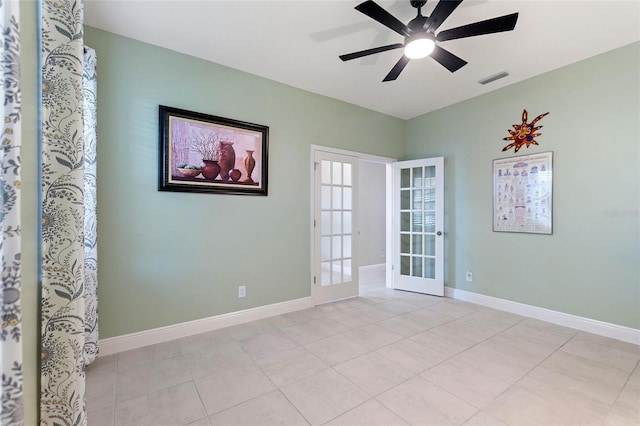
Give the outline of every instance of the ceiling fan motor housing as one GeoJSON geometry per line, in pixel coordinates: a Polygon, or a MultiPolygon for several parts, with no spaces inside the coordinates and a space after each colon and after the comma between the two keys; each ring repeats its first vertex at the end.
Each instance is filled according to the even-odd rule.
{"type": "Polygon", "coordinates": [[[407,26],[412,34],[423,32],[421,33],[426,33],[425,29],[424,28],[428,20],[428,18],[424,16],[420,15],[418,15],[418,16],[411,20],[407,25],[407,26]]]}

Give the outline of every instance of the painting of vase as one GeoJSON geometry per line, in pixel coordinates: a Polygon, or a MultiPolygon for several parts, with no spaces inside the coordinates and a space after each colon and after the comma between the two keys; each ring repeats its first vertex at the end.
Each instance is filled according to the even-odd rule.
{"type": "Polygon", "coordinates": [[[238,194],[267,195],[267,169],[268,127],[164,106],[160,106],[160,134],[161,142],[159,191],[214,192],[238,194]],[[185,174],[185,170],[192,171],[185,174]]]}
{"type": "Polygon", "coordinates": [[[218,153],[218,162],[220,166],[220,179],[223,181],[229,181],[229,172],[235,168],[236,155],[233,146],[234,142],[226,140],[227,141],[221,141],[219,146],[218,153]]]}
{"type": "Polygon", "coordinates": [[[254,150],[246,150],[247,154],[246,158],[244,160],[244,165],[247,172],[247,176],[244,181],[245,182],[249,183],[253,183],[252,174],[254,170],[256,164],[255,160],[253,157],[254,150]]]}

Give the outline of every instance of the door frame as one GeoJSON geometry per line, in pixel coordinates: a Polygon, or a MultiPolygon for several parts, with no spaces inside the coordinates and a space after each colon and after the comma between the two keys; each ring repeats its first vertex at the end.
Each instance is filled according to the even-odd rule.
{"type": "MultiPolygon", "coordinates": [[[[386,170],[386,185],[385,189],[386,197],[386,219],[387,221],[385,233],[386,237],[386,262],[387,276],[389,273],[389,241],[391,229],[389,216],[392,211],[391,203],[393,194],[389,191],[391,187],[389,177],[390,169],[389,165],[398,161],[397,159],[388,157],[380,156],[336,148],[312,144],[310,147],[310,158],[309,162],[310,170],[310,211],[309,213],[310,219],[310,294],[312,303],[315,307],[316,303],[314,296],[314,277],[318,275],[319,271],[315,271],[315,260],[316,248],[314,223],[315,217],[315,195],[314,197],[316,175],[314,171],[315,155],[317,151],[354,157],[359,162],[372,162],[387,165],[386,170]]],[[[355,230],[354,235],[357,240],[359,237],[359,230],[355,230]]],[[[359,255],[357,249],[356,252],[356,265],[359,255]]],[[[391,285],[387,279],[387,286],[391,285]]],[[[363,183],[357,182],[358,186],[363,183]]],[[[356,192],[360,190],[355,187],[356,192]]]]}

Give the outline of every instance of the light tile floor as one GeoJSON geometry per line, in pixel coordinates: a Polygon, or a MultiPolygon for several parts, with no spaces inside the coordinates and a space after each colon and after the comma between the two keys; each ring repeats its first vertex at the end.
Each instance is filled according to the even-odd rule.
{"type": "Polygon", "coordinates": [[[87,402],[89,426],[266,425],[640,425],[640,347],[634,345],[459,301],[385,289],[383,277],[362,275],[361,297],[100,358],[88,368],[87,402]]]}

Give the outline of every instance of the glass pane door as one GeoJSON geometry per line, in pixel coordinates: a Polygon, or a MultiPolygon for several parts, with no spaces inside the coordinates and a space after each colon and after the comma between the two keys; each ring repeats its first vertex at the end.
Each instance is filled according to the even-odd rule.
{"type": "Polygon", "coordinates": [[[354,262],[354,255],[355,181],[356,159],[352,157],[322,152],[316,152],[315,172],[316,188],[319,197],[316,197],[315,233],[317,242],[315,246],[319,254],[317,263],[314,288],[321,287],[314,293],[314,302],[319,303],[357,295],[357,272],[354,262]]]}
{"type": "Polygon", "coordinates": [[[394,163],[394,225],[397,241],[394,247],[394,288],[439,295],[444,295],[443,264],[443,158],[438,158],[394,163]]]}

